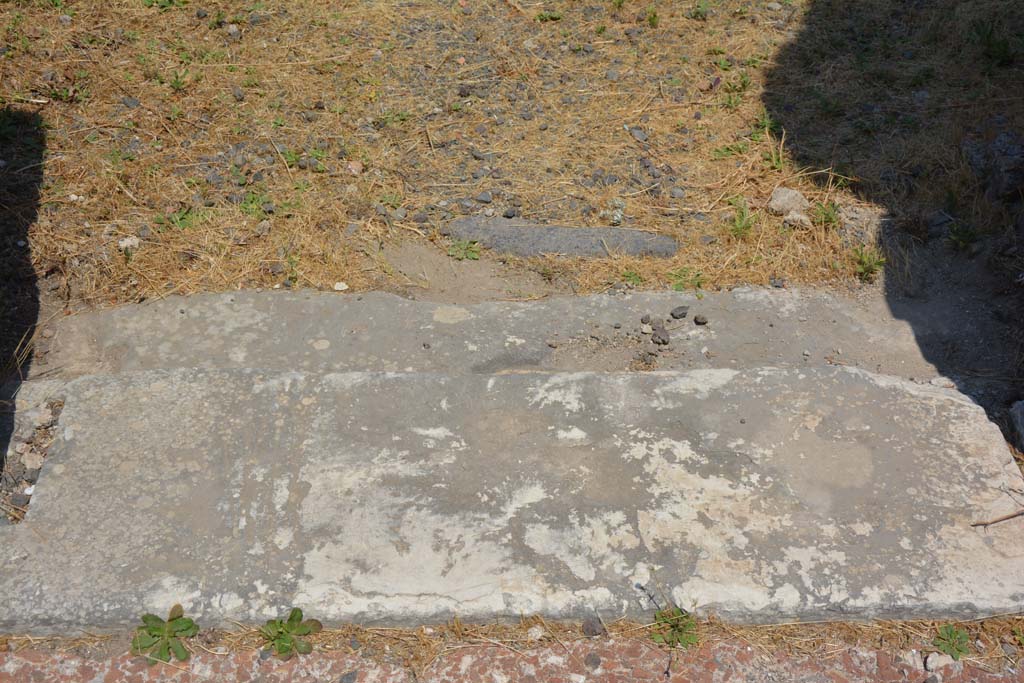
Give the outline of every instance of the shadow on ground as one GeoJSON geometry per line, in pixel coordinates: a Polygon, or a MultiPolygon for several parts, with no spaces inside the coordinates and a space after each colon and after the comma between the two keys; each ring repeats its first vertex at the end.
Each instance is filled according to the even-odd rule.
{"type": "Polygon", "coordinates": [[[13,425],[14,402],[21,379],[27,375],[31,361],[31,341],[39,313],[39,294],[36,275],[32,263],[28,232],[37,215],[45,145],[45,136],[41,118],[38,114],[0,107],[0,465],[3,465],[13,425]]]}
{"type": "Polygon", "coordinates": [[[1024,89],[1024,3],[1004,0],[860,0],[810,0],[803,18],[795,9],[785,21],[793,32],[767,77],[765,106],[780,128],[789,157],[797,167],[832,170],[849,181],[825,174],[816,176],[822,184],[848,182],[859,198],[886,209],[883,221],[844,207],[842,228],[852,250],[864,245],[866,260],[874,248],[886,259],[883,288],[891,313],[911,324],[924,357],[985,408],[992,419],[1008,430],[1007,406],[1023,397],[1022,350],[1024,316],[1024,89]]]}

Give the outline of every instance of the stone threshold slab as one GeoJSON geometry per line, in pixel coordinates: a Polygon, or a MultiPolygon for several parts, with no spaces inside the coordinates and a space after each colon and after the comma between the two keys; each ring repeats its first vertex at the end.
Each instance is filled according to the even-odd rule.
{"type": "Polygon", "coordinates": [[[879,617],[958,617],[1017,610],[1024,596],[1024,519],[981,529],[969,525],[1016,509],[1006,490],[1023,486],[1000,432],[977,406],[958,393],[844,368],[752,369],[629,374],[510,374],[502,376],[369,373],[314,374],[249,370],[163,370],[25,384],[18,399],[20,412],[58,396],[66,402],[25,522],[0,529],[0,631],[42,632],[131,625],[143,611],[162,612],[178,601],[209,626],[226,619],[258,621],[295,605],[326,622],[412,624],[451,618],[490,619],[540,613],[552,618],[650,616],[650,594],[739,621],[879,617]]]}
{"type": "Polygon", "coordinates": [[[640,334],[642,316],[649,315],[669,328],[672,348],[659,354],[657,370],[823,364],[830,362],[860,366],[882,374],[929,379],[937,373],[923,355],[911,325],[820,291],[740,288],[727,292],[690,293],[656,292],[557,298],[531,302],[492,302],[463,306],[409,300],[379,292],[357,295],[311,292],[243,292],[176,297],[69,317],[59,323],[50,354],[34,363],[34,369],[77,375],[185,367],[232,368],[258,367],[269,370],[320,372],[383,371],[490,374],[528,370],[625,370],[639,351],[653,349],[649,336],[640,334]],[[686,318],[670,319],[670,311],[680,306],[690,307],[686,318]],[[708,325],[694,325],[693,318],[699,314],[708,318],[708,325]]]}

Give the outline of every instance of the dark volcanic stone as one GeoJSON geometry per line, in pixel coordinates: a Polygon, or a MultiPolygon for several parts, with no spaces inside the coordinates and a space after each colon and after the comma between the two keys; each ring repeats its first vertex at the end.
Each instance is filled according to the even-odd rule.
{"type": "Polygon", "coordinates": [[[611,228],[581,228],[541,225],[519,219],[489,218],[476,216],[454,220],[449,227],[450,234],[457,239],[474,240],[495,251],[523,256],[534,256],[546,254],[562,254],[574,256],[604,257],[610,251],[636,256],[671,257],[679,247],[672,237],[634,230],[611,228]]]}

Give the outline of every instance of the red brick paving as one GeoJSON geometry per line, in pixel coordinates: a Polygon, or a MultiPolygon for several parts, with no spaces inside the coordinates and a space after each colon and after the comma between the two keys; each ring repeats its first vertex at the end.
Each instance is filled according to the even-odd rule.
{"type": "Polygon", "coordinates": [[[316,653],[287,662],[262,658],[257,651],[220,656],[202,652],[177,668],[160,664],[149,667],[141,659],[125,656],[95,661],[64,654],[37,652],[0,653],[0,683],[150,683],[154,682],[297,683],[626,683],[645,681],[671,683],[718,683],[727,681],[821,683],[895,682],[938,683],[1017,681],[1024,683],[1024,673],[1013,668],[997,675],[960,663],[929,673],[887,653],[858,649],[843,651],[830,658],[813,658],[784,655],[768,656],[739,641],[722,641],[675,654],[635,640],[597,639],[516,651],[501,646],[469,646],[452,650],[432,663],[419,679],[403,667],[371,661],[354,654],[316,653]]]}

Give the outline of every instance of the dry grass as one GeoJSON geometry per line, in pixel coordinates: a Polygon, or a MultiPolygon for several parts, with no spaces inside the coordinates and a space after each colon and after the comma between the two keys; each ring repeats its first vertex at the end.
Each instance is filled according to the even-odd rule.
{"type": "Polygon", "coordinates": [[[327,289],[341,279],[357,289],[378,285],[389,276],[372,259],[382,241],[430,234],[450,214],[441,204],[493,189],[498,213],[516,202],[526,218],[572,225],[606,224],[600,214],[618,197],[625,202],[626,227],[674,235],[684,244],[678,257],[668,261],[611,258],[570,263],[569,274],[583,290],[598,289],[632,269],[650,286],[678,284],[680,269],[699,274],[705,288],[779,278],[820,283],[852,276],[852,259],[833,228],[821,225],[807,231],[790,231],[760,209],[774,186],[800,186],[815,201],[857,202],[850,191],[814,181],[814,172],[791,162],[780,132],[763,130],[765,73],[804,8],[796,3],[789,25],[774,24],[781,15],[732,0],[713,2],[706,22],[692,18],[689,3],[656,2],[657,28],[650,26],[646,3],[585,7],[563,0],[542,5],[562,20],[538,22],[539,4],[491,0],[474,3],[293,0],[284,8],[217,0],[158,9],[138,0],[19,0],[6,14],[0,31],[9,50],[1,60],[0,98],[11,107],[40,112],[48,134],[41,212],[30,231],[35,268],[72,300],[101,305],[179,293],[281,284],[327,289]],[[755,216],[748,235],[732,235],[728,225],[732,197],[745,197],[755,216]],[[140,247],[119,248],[118,242],[143,230],[140,247]],[[219,20],[238,23],[241,39],[234,41],[219,20]],[[626,127],[644,129],[649,141],[637,142],[626,127]],[[674,185],[687,190],[683,200],[668,196],[674,185]],[[592,182],[596,170],[618,182],[592,182]],[[494,155],[493,161],[473,159],[472,151],[494,155]],[[274,203],[274,214],[263,215],[264,202],[274,203]],[[420,211],[428,215],[426,224],[411,220],[420,211]],[[764,158],[779,155],[777,169],[764,158]],[[486,165],[492,174],[473,178],[486,165]],[[206,182],[215,173],[224,184],[206,182]]]}
{"type": "MultiPolygon", "coordinates": [[[[934,651],[933,640],[940,625],[954,623],[968,633],[971,652],[963,661],[994,672],[1012,662],[1000,647],[1004,643],[1022,647],[1019,634],[1024,630],[1024,617],[1016,614],[960,622],[900,621],[795,623],[736,626],[713,618],[700,621],[698,627],[702,644],[734,639],[747,644],[767,655],[780,653],[821,658],[834,657],[855,647],[899,653],[909,650],[934,651]]],[[[466,648],[500,646],[518,653],[545,646],[565,647],[584,639],[578,623],[552,622],[535,615],[510,624],[465,624],[457,619],[445,624],[412,628],[381,628],[354,626],[327,629],[311,638],[317,651],[355,653],[373,660],[399,664],[421,675],[438,657],[466,648]]],[[[14,636],[0,637],[0,649],[57,651],[85,656],[114,656],[127,648],[128,635],[85,635],[73,638],[14,636]]],[[[265,644],[256,628],[240,625],[232,631],[205,631],[189,644],[193,650],[216,654],[251,651],[265,644]]],[[[610,638],[631,639],[648,643],[652,649],[659,647],[650,640],[651,624],[620,620],[605,623],[610,638]]]]}

